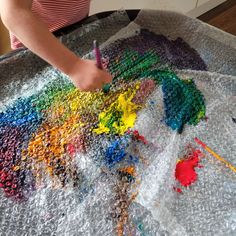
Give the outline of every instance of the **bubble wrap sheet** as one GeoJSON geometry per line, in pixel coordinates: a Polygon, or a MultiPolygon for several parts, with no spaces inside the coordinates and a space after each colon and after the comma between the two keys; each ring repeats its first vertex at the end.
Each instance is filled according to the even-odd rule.
{"type": "Polygon", "coordinates": [[[1,148],[0,165],[0,235],[143,235],[236,235],[236,173],[214,157],[195,142],[194,137],[198,138],[232,165],[236,166],[236,45],[235,37],[218,30],[197,20],[173,12],[151,11],[141,11],[134,22],[130,22],[128,16],[123,12],[118,12],[89,24],[61,38],[63,43],[78,54],[87,58],[93,57],[91,50],[92,41],[95,37],[101,44],[104,67],[112,73],[114,80],[109,92],[82,93],[75,89],[66,76],[48,66],[38,58],[26,50],[14,56],[0,62],[0,92],[1,96],[0,111],[0,144],[1,148]],[[200,159],[201,168],[196,168],[197,180],[187,187],[182,186],[175,178],[175,168],[179,160],[184,160],[189,153],[189,148],[200,151],[204,156],[200,159]]]}

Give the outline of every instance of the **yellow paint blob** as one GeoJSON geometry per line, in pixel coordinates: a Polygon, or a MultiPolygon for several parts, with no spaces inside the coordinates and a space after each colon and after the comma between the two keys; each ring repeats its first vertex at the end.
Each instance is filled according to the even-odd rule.
{"type": "Polygon", "coordinates": [[[47,115],[47,120],[51,123],[62,123],[72,115],[75,115],[80,114],[81,116],[85,113],[97,114],[98,113],[102,110],[102,107],[106,99],[107,99],[102,92],[82,92],[77,89],[75,89],[70,91],[62,97],[59,98],[55,100],[53,104],[47,112],[46,117],[47,115]]]}
{"type": "Polygon", "coordinates": [[[137,116],[136,112],[141,108],[141,107],[132,102],[132,100],[140,86],[139,82],[132,90],[130,89],[127,91],[119,95],[117,100],[110,105],[107,109],[99,114],[99,121],[98,128],[97,128],[92,131],[96,133],[97,134],[107,133],[106,134],[110,133],[123,135],[128,129],[133,127],[135,123],[137,116]]]}

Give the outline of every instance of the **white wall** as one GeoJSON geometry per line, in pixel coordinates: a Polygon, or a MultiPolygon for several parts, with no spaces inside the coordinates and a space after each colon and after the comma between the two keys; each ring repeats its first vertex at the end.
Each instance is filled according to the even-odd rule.
{"type": "Polygon", "coordinates": [[[147,9],[170,10],[175,11],[186,14],[193,17],[196,17],[215,7],[220,4],[227,0],[91,0],[90,16],[91,15],[99,12],[110,11],[108,10],[129,9],[142,9],[146,8],[147,9]]]}
{"type": "Polygon", "coordinates": [[[197,5],[199,6],[209,1],[210,0],[198,0],[198,4],[197,5]]]}
{"type": "Polygon", "coordinates": [[[144,9],[142,8],[151,9],[171,10],[180,12],[185,13],[195,8],[197,3],[197,0],[92,0],[91,3],[91,7],[90,14],[96,14],[94,13],[105,11],[119,9],[123,8],[128,9],[144,9]]]}
{"type": "Polygon", "coordinates": [[[217,6],[226,1],[227,0],[198,0],[197,7],[194,9],[193,9],[186,14],[190,16],[193,17],[197,17],[212,9],[217,6]]]}

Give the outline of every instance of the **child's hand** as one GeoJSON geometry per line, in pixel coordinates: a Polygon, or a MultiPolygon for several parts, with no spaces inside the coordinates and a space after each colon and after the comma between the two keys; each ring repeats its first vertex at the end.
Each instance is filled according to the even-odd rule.
{"type": "Polygon", "coordinates": [[[110,74],[103,70],[97,68],[96,63],[95,61],[89,60],[83,60],[79,59],[75,64],[72,69],[70,73],[68,74],[70,77],[75,86],[79,88],[82,91],[93,91],[97,89],[101,89],[104,85],[112,82],[112,78],[110,74]]]}
{"type": "Polygon", "coordinates": [[[4,23],[11,32],[29,49],[53,66],[69,76],[76,87],[83,91],[91,91],[97,89],[101,89],[106,83],[111,83],[112,79],[111,75],[103,70],[97,68],[95,61],[86,60],[82,60],[76,55],[62,44],[57,39],[48,29],[46,24],[41,20],[31,11],[32,0],[26,0],[22,1],[14,0],[0,0],[0,14],[4,23]]]}

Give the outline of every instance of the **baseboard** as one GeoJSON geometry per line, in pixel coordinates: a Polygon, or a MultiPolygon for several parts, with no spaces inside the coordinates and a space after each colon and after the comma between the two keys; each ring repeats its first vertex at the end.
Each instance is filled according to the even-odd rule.
{"type": "Polygon", "coordinates": [[[198,17],[203,14],[212,9],[225,2],[227,1],[225,0],[211,0],[207,2],[192,10],[186,13],[186,15],[191,16],[189,17],[194,17],[194,18],[198,17]]]}

